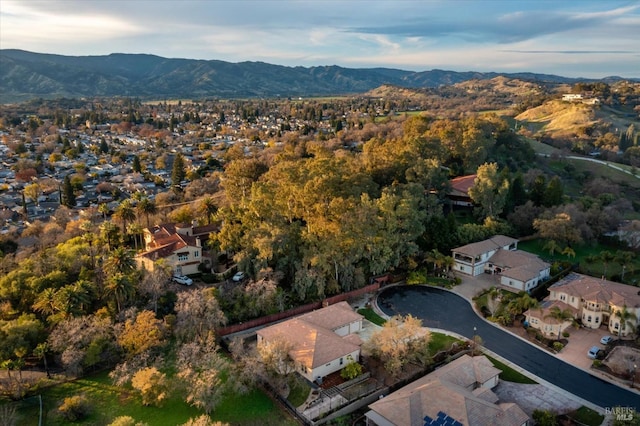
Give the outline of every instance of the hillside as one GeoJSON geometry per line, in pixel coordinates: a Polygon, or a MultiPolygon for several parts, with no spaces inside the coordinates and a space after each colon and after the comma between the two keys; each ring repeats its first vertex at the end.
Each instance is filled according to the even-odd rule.
{"type": "Polygon", "coordinates": [[[537,107],[528,110],[516,116],[515,119],[521,122],[524,127],[528,127],[533,133],[544,134],[552,138],[566,138],[576,136],[592,136],[616,129],[625,129],[633,123],[636,127],[640,124],[635,116],[622,108],[605,105],[590,105],[579,103],[564,102],[560,100],[551,100],[537,107]]]}
{"type": "Polygon", "coordinates": [[[289,67],[257,62],[232,63],[212,60],[170,59],[152,55],[136,54],[116,54],[78,57],[36,53],[6,49],[0,51],[0,103],[8,103],[37,98],[114,96],[132,96],[145,99],[154,98],[260,97],[329,95],[361,93],[386,84],[404,87],[435,87],[454,84],[469,80],[479,81],[504,76],[510,78],[559,83],[570,83],[578,80],[557,76],[527,73],[506,74],[436,70],[417,72],[383,68],[353,69],[336,66],[298,67],[289,67]]]}

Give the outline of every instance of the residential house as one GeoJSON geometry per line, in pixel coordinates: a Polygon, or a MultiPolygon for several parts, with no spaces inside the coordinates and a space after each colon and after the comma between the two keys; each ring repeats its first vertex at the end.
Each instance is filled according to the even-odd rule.
{"type": "Polygon", "coordinates": [[[484,356],[471,357],[466,354],[459,358],[368,406],[370,410],[365,414],[367,425],[373,426],[416,425],[455,425],[482,426],[486,425],[507,426],[521,426],[529,424],[529,417],[516,403],[500,403],[498,397],[492,390],[499,382],[500,371],[484,356]]]}
{"type": "Polygon", "coordinates": [[[501,235],[497,235],[492,238],[453,249],[452,254],[454,261],[454,270],[472,276],[477,276],[483,273],[500,275],[500,284],[516,291],[529,291],[548,278],[550,274],[550,265],[535,255],[524,251],[517,250],[517,239],[501,235]]]}
{"type": "Polygon", "coordinates": [[[450,180],[450,190],[447,194],[447,197],[450,201],[452,205],[469,207],[473,206],[473,202],[468,193],[469,189],[475,184],[476,173],[472,175],[462,176],[450,180]]]}
{"type": "Polygon", "coordinates": [[[136,256],[136,262],[148,270],[153,270],[156,261],[163,259],[172,268],[174,275],[186,275],[198,273],[200,264],[210,262],[209,258],[204,255],[203,244],[207,241],[209,234],[217,229],[215,225],[199,226],[192,224],[162,224],[144,230],[145,251],[136,256]]]}
{"type": "Polygon", "coordinates": [[[309,381],[319,381],[324,377],[345,367],[352,360],[358,363],[360,356],[360,347],[362,342],[356,333],[362,330],[362,322],[363,316],[357,313],[345,302],[341,302],[256,331],[258,345],[267,345],[277,339],[283,339],[291,344],[292,348],[289,355],[294,362],[298,372],[309,381]]]}
{"type": "Polygon", "coordinates": [[[561,325],[558,320],[550,316],[551,309],[556,306],[562,311],[569,309],[574,315],[574,319],[580,321],[583,326],[594,329],[606,326],[611,333],[622,337],[631,335],[640,317],[640,290],[636,287],[575,273],[571,273],[561,280],[554,284],[549,289],[550,294],[543,300],[542,309],[532,309],[524,313],[528,326],[541,330],[546,336],[557,336],[573,321],[564,321],[561,325]],[[626,311],[628,318],[623,320],[626,311]]]}

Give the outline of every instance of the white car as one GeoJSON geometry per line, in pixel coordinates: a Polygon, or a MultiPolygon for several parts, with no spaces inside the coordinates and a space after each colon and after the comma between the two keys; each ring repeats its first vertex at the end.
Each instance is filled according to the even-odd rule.
{"type": "Polygon", "coordinates": [[[609,335],[602,337],[600,341],[601,344],[606,345],[610,344],[613,340],[613,337],[609,335]]]}
{"type": "Polygon", "coordinates": [[[179,284],[181,284],[189,286],[193,284],[193,280],[190,278],[186,276],[176,275],[174,275],[172,279],[175,282],[179,284]]]}
{"type": "Polygon", "coordinates": [[[245,273],[241,271],[238,271],[232,278],[232,279],[234,282],[238,282],[242,281],[245,277],[245,273]]]}

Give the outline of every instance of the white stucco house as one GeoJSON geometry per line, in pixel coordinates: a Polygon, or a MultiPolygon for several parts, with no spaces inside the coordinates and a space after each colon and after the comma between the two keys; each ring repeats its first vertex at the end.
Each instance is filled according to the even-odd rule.
{"type": "Polygon", "coordinates": [[[362,324],[363,316],[357,313],[345,302],[341,302],[262,329],[257,331],[257,345],[267,345],[276,339],[283,339],[291,344],[292,348],[289,354],[296,365],[296,371],[310,381],[317,381],[322,378],[345,367],[351,360],[358,362],[360,358],[360,348],[362,341],[356,333],[362,330],[362,324]]]}
{"type": "Polygon", "coordinates": [[[452,254],[454,261],[454,270],[470,276],[477,276],[484,273],[498,275],[500,284],[515,291],[530,291],[548,278],[550,274],[550,265],[542,260],[537,256],[517,249],[518,240],[513,238],[501,235],[497,235],[492,238],[453,249],[452,254]]]}
{"type": "Polygon", "coordinates": [[[172,268],[174,275],[186,275],[198,273],[200,264],[210,261],[205,254],[203,246],[210,234],[217,229],[215,225],[197,226],[190,224],[163,224],[144,229],[145,251],[134,257],[138,265],[148,270],[154,270],[155,262],[161,259],[172,268]]]}
{"type": "Polygon", "coordinates": [[[584,327],[595,329],[605,326],[610,333],[623,337],[632,335],[640,320],[640,293],[638,287],[618,283],[603,279],[575,273],[571,273],[548,288],[550,293],[545,299],[540,308],[528,310],[524,314],[529,326],[537,329],[549,337],[557,337],[566,328],[570,326],[573,321],[565,321],[561,323],[549,315],[554,306],[563,311],[570,310],[574,320],[579,320],[584,327]]]}

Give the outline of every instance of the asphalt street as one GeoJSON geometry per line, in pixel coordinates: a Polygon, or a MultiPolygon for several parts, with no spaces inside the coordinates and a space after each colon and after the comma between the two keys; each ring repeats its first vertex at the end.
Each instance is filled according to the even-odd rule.
{"type": "Polygon", "coordinates": [[[453,331],[472,340],[475,332],[482,340],[482,345],[513,363],[541,378],[571,393],[603,408],[608,408],[616,406],[633,407],[640,411],[640,396],[632,392],[591,375],[584,371],[571,365],[479,318],[467,300],[455,294],[436,288],[421,286],[399,286],[386,289],[379,294],[377,303],[380,309],[389,316],[410,314],[422,320],[424,326],[453,331]]]}

